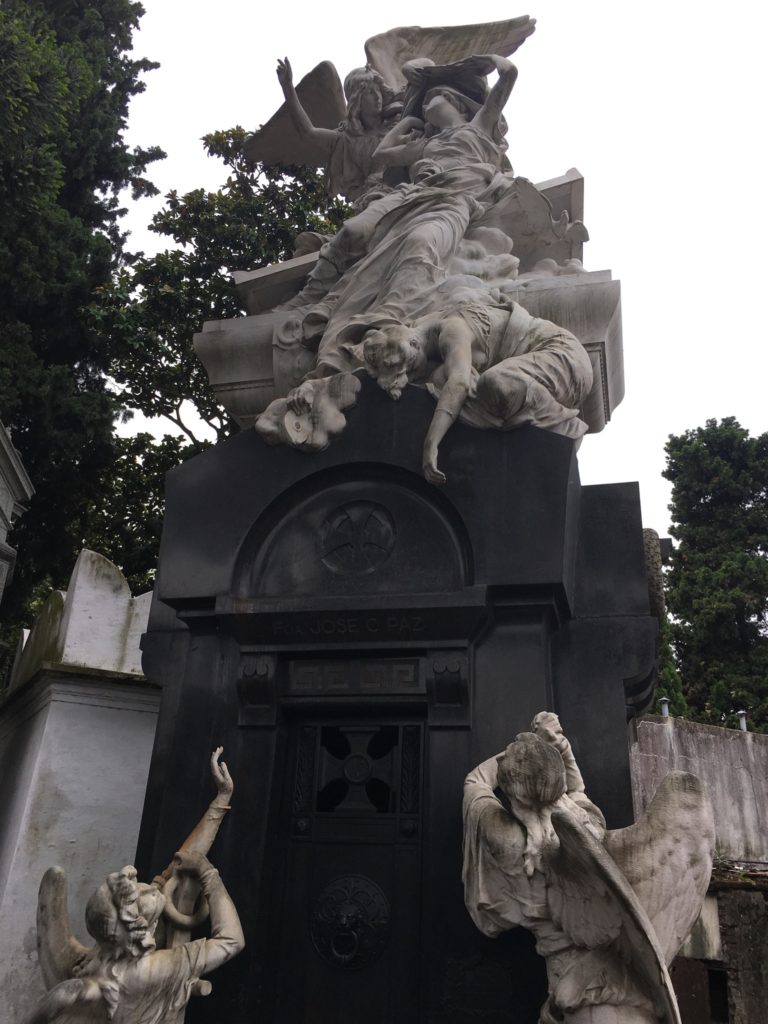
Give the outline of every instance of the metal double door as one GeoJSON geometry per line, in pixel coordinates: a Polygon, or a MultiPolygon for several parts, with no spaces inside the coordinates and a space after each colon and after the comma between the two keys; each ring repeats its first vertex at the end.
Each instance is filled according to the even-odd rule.
{"type": "Polygon", "coordinates": [[[274,929],[278,941],[274,1020],[280,1024],[415,1024],[419,1019],[420,936],[425,722],[415,718],[338,714],[296,717],[290,724],[280,809],[281,856],[279,890],[273,899],[274,929]]]}

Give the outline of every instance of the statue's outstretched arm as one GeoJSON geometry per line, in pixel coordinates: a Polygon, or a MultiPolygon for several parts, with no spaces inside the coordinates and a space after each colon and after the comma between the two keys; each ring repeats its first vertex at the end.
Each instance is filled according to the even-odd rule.
{"type": "Polygon", "coordinates": [[[292,68],[287,57],[283,60],[278,60],[277,69],[277,76],[284,94],[287,109],[294,127],[300,138],[308,140],[320,145],[327,151],[326,155],[329,159],[334,144],[337,140],[337,132],[331,129],[319,128],[313,124],[301,103],[294,87],[292,68]]]}
{"type": "Polygon", "coordinates": [[[488,135],[492,135],[501,117],[504,108],[510,96],[518,75],[518,71],[514,64],[505,57],[490,54],[477,57],[477,61],[484,60],[490,61],[499,73],[499,78],[492,88],[480,111],[475,115],[473,122],[483,129],[488,135]]]}
{"type": "Polygon", "coordinates": [[[236,955],[244,948],[245,941],[237,911],[216,869],[202,854],[186,851],[179,851],[174,860],[174,864],[179,873],[191,875],[199,884],[208,902],[212,934],[206,941],[205,950],[205,973],[211,972],[236,955]]]}
{"type": "MultiPolygon", "coordinates": [[[[211,755],[211,772],[217,788],[217,794],[198,823],[180,847],[180,851],[207,855],[218,833],[221,823],[229,809],[234,786],[226,764],[227,763],[219,761],[224,747],[218,747],[211,755]]],[[[174,863],[172,861],[159,877],[165,882],[173,875],[174,863]]]]}
{"type": "Polygon", "coordinates": [[[423,453],[423,469],[425,477],[431,484],[444,484],[447,477],[438,469],[437,460],[439,444],[459,414],[470,392],[472,384],[472,353],[473,331],[462,317],[448,317],[440,326],[439,346],[446,378],[424,442],[423,453]]]}

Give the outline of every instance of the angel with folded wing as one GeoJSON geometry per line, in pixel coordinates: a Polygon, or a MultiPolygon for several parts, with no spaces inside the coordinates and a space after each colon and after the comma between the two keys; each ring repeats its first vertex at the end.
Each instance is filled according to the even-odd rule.
{"type": "Polygon", "coordinates": [[[408,27],[394,29],[371,38],[365,42],[366,65],[350,72],[342,85],[334,65],[326,61],[316,66],[294,89],[291,65],[287,58],[278,62],[277,75],[286,100],[273,117],[247,140],[243,152],[253,162],[297,164],[325,168],[327,188],[331,195],[341,194],[360,209],[387,191],[382,167],[374,165],[373,157],[378,144],[400,116],[413,94],[402,67],[412,61],[447,64],[489,49],[509,57],[535,29],[535,19],[525,16],[501,22],[434,28],[408,27]]]}
{"type": "Polygon", "coordinates": [[[464,796],[464,886],[466,906],[476,926],[491,938],[517,925],[532,931],[547,963],[549,995],[540,1015],[540,1024],[678,1024],[681,1020],[667,969],[698,916],[711,874],[714,834],[711,805],[700,781],[691,775],[676,771],[663,781],[651,805],[635,826],[606,832],[604,817],[585,794],[583,779],[556,715],[544,712],[534,717],[530,733],[522,733],[502,753],[478,766],[466,777],[464,796]]]}
{"type": "Polygon", "coordinates": [[[138,883],[136,869],[130,865],[110,874],[89,900],[86,909],[86,926],[96,945],[85,947],[70,932],[66,877],[62,868],[49,868],[41,882],[38,906],[38,954],[47,993],[24,1024],[39,1024],[181,1024],[191,995],[208,995],[211,983],[200,979],[236,955],[243,948],[244,939],[236,909],[217,872],[206,856],[229,806],[233,785],[219,747],[210,758],[217,795],[168,868],[150,884],[138,883]],[[190,930],[209,917],[211,922],[212,937],[190,941],[190,930]]]}

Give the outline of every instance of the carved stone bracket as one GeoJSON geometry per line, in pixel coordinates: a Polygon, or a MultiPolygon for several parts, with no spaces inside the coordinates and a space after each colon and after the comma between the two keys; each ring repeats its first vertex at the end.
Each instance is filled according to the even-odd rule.
{"type": "Polygon", "coordinates": [[[431,652],[427,658],[426,678],[428,699],[428,719],[430,727],[450,727],[471,728],[471,701],[469,659],[466,650],[447,649],[431,652]]]}
{"type": "Polygon", "coordinates": [[[241,657],[238,670],[237,685],[239,702],[238,713],[238,725],[243,726],[275,726],[277,718],[276,656],[259,653],[244,653],[241,657]]]}

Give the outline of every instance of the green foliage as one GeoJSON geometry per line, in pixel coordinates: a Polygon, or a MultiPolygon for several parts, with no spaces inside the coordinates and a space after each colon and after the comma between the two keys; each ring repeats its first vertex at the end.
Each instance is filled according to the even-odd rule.
{"type": "Polygon", "coordinates": [[[128,438],[114,438],[115,460],[112,473],[104,482],[104,487],[88,522],[88,546],[119,564],[134,594],[143,593],[152,588],[164,510],[164,479],[167,471],[205,448],[206,444],[191,444],[179,437],[167,435],[158,442],[150,433],[140,433],[128,438]]]}
{"type": "Polygon", "coordinates": [[[670,438],[666,447],[668,462],[664,475],[672,482],[672,536],[678,541],[667,578],[667,602],[672,617],[671,638],[686,699],[695,720],[736,727],[736,710],[747,709],[751,730],[768,732],[768,433],[753,438],[732,416],[670,438]]]}
{"type": "Polygon", "coordinates": [[[120,192],[128,186],[138,196],[155,191],[144,176],[148,163],[162,155],[160,149],[130,149],[123,140],[130,98],[145,88],[139,76],[156,65],[127,55],[142,8],[129,0],[4,0],[0,13],[0,416],[9,428],[37,492],[11,538],[20,552],[14,579],[3,601],[3,622],[19,621],[40,587],[64,585],[87,534],[89,516],[114,465],[113,423],[119,407],[104,378],[110,362],[108,339],[96,332],[84,312],[98,288],[106,286],[122,259],[124,237],[119,230],[120,192]]]}
{"type": "Polygon", "coordinates": [[[662,624],[659,642],[658,675],[656,713],[660,715],[662,710],[660,701],[663,696],[670,700],[669,712],[672,716],[688,718],[692,716],[683,692],[682,681],[676,666],[671,641],[672,627],[668,619],[662,624]]]}
{"type": "Polygon", "coordinates": [[[151,228],[177,245],[120,271],[92,310],[95,329],[111,337],[110,375],[120,385],[125,403],[149,416],[164,415],[195,441],[195,427],[185,418],[182,403],[192,400],[196,414],[222,438],[232,431],[233,425],[212,395],[205,372],[192,350],[192,337],[205,322],[244,315],[230,276],[234,271],[253,269],[291,257],[295,235],[303,231],[336,232],[347,210],[340,201],[327,199],[320,176],[305,168],[251,168],[240,153],[247,133],[240,127],[207,135],[203,141],[209,155],[223,159],[229,175],[219,191],[195,190],[183,196],[171,191],[164,209],[154,217],[151,228]]]}
{"type": "Polygon", "coordinates": [[[15,576],[1,607],[7,643],[15,625],[30,620],[38,599],[52,587],[65,587],[79,549],[86,544],[114,560],[138,591],[151,585],[160,533],[164,471],[205,447],[184,415],[184,402],[222,438],[234,428],[214,400],[190,342],[204,321],[243,315],[229,276],[235,269],[250,269],[290,256],[294,235],[305,230],[334,232],[344,218],[344,204],[328,200],[318,174],[299,168],[253,170],[241,158],[243,129],[214,133],[203,140],[209,154],[225,161],[228,179],[218,192],[171,193],[151,228],[174,243],[154,259],[128,255],[120,225],[120,194],[128,187],[135,198],[157,192],[144,176],[148,165],[163,155],[159,149],[129,149],[123,140],[130,98],[145,88],[140,76],[157,65],[129,57],[132,35],[144,10],[132,0],[5,0],[0,11],[0,417],[9,428],[37,492],[11,537],[19,552],[15,576]],[[115,421],[134,410],[169,418],[187,437],[166,436],[158,443],[145,434],[126,440],[115,436],[115,421]]]}
{"type": "Polygon", "coordinates": [[[295,236],[301,231],[335,232],[348,209],[342,202],[328,199],[320,176],[307,168],[251,168],[241,157],[246,132],[240,127],[207,135],[203,142],[209,155],[223,160],[228,173],[224,185],[214,193],[198,189],[183,196],[170,192],[164,209],[153,218],[152,230],[176,243],[174,247],[120,268],[89,309],[94,331],[110,339],[110,377],[119,385],[123,402],[150,417],[164,416],[186,435],[187,441],[168,435],[152,446],[148,434],[121,443],[116,470],[98,507],[88,543],[120,565],[135,590],[151,587],[162,524],[164,472],[204,448],[199,423],[202,419],[220,440],[237,428],[216,402],[204,371],[192,349],[192,337],[206,321],[244,316],[231,279],[232,273],[278,262],[291,256],[295,236]]]}

